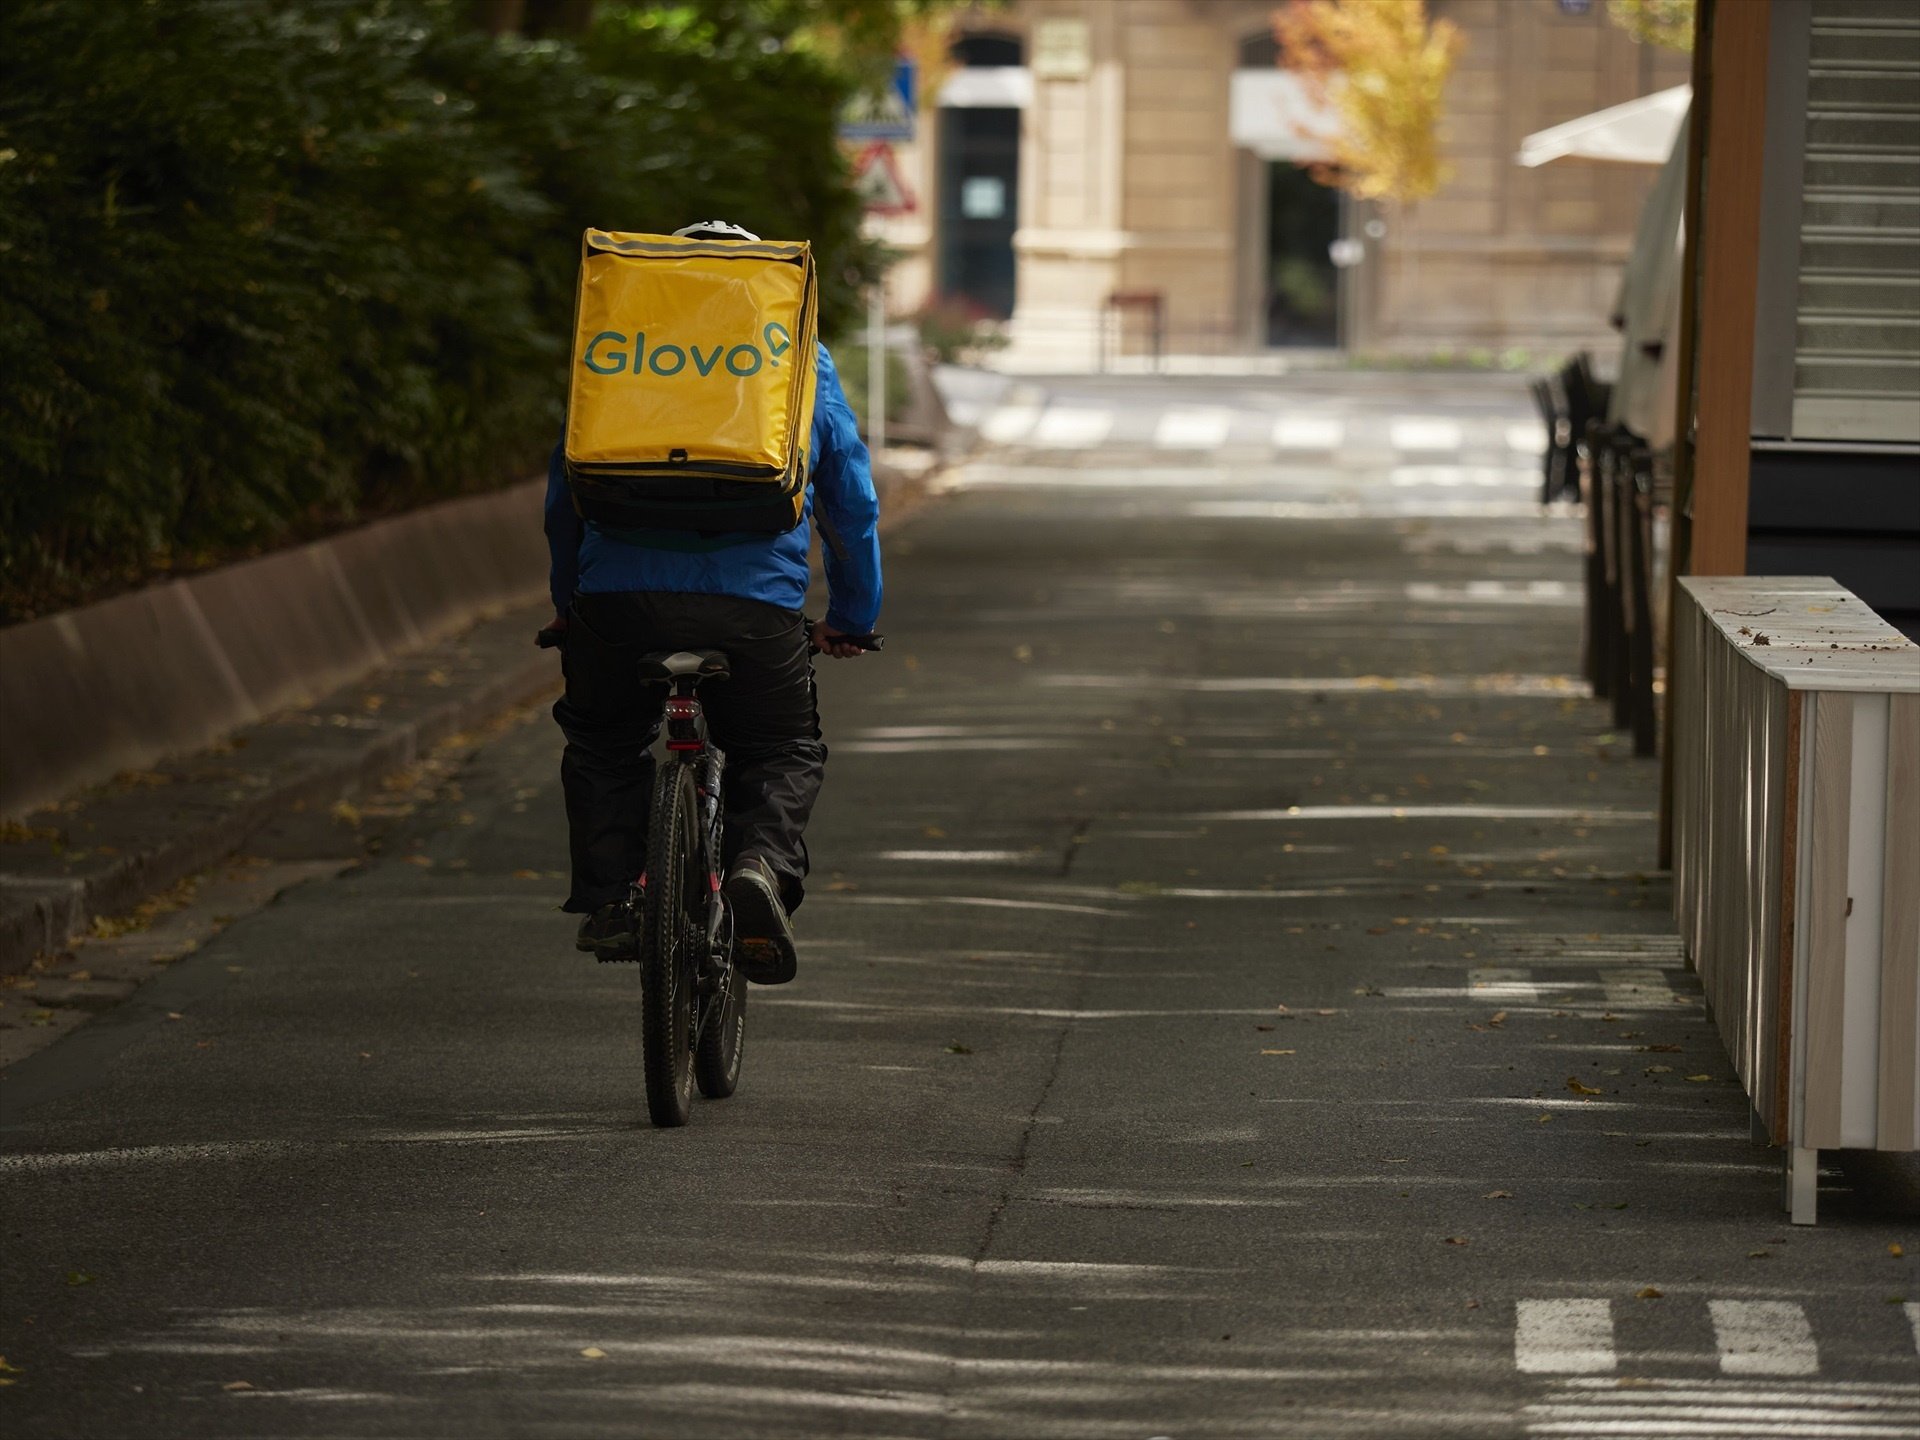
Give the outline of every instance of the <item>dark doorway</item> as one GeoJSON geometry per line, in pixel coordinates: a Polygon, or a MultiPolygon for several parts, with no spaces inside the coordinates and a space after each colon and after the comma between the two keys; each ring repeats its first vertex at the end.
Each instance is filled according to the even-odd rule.
{"type": "Polygon", "coordinates": [[[1313,180],[1306,170],[1288,161],[1273,161],[1268,166],[1267,262],[1265,281],[1266,344],[1276,346],[1331,347],[1338,343],[1338,271],[1331,258],[1330,247],[1339,235],[1340,205],[1338,192],[1313,180]]]}
{"type": "MultiPolygon", "coordinates": [[[[938,277],[940,294],[962,301],[986,316],[1003,320],[1013,314],[1015,262],[1012,240],[1018,223],[1017,203],[1021,113],[1017,108],[944,107],[939,111],[938,277]]],[[[1022,61],[1021,42],[1014,36],[976,34],[963,37],[953,46],[954,58],[962,65],[984,67],[1018,66],[1022,61]]]]}

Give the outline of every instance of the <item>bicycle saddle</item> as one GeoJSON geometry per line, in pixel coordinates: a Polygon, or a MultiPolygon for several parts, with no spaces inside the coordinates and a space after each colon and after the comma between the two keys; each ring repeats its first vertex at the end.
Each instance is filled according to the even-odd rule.
{"type": "Polygon", "coordinates": [[[728,659],[724,653],[716,650],[684,650],[646,654],[638,659],[637,665],[640,678],[646,681],[664,681],[687,675],[695,675],[705,678],[726,678],[729,672],[728,659]]]}

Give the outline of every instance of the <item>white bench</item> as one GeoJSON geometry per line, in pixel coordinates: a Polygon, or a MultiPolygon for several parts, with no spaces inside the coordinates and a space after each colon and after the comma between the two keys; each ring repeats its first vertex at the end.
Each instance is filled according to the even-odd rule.
{"type": "Polygon", "coordinates": [[[1692,578],[1680,581],[1673,654],[1674,866],[1677,916],[1689,959],[1700,974],[1711,1011],[1756,1112],[1756,1130],[1786,1149],[1786,1204],[1794,1224],[1814,1223],[1819,1149],[1920,1149],[1920,648],[1831,579],[1794,577],[1692,578]]]}

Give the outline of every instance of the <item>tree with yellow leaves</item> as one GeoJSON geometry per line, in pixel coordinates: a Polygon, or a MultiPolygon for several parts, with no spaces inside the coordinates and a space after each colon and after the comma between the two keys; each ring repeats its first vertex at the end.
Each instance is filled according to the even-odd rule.
{"type": "Polygon", "coordinates": [[[1338,131],[1329,137],[1332,160],[1312,168],[1315,179],[1365,198],[1410,204],[1433,194],[1451,173],[1438,157],[1437,130],[1443,114],[1445,86],[1463,41],[1457,27],[1447,20],[1429,20],[1424,0],[1296,0],[1273,16],[1283,65],[1301,75],[1340,119],[1338,131]]]}

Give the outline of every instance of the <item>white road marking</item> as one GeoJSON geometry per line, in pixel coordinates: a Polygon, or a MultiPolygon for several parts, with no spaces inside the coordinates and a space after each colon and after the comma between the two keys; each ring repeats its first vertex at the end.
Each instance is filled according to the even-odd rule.
{"type": "Polygon", "coordinates": [[[1111,410],[1063,407],[1051,407],[1042,414],[1031,438],[1033,444],[1051,448],[1086,448],[1099,444],[1111,431],[1115,415],[1111,410]]]}
{"type": "Polygon", "coordinates": [[[1390,485],[1397,488],[1496,488],[1538,489],[1538,476],[1531,471],[1501,466],[1475,466],[1436,464],[1412,464],[1393,467],[1388,476],[1390,485]]]}
{"type": "Polygon", "coordinates": [[[981,435],[989,441],[1001,444],[1011,443],[1023,439],[1032,429],[1042,413],[1039,405],[1019,404],[996,408],[981,425],[981,435]]]}
{"type": "Polygon", "coordinates": [[[1563,1436],[1586,1440],[1607,1436],[1677,1437],[1714,1436],[1735,1440],[1758,1440],[1762,1437],[1910,1437],[1920,1432],[1920,1385],[1886,1382],[1748,1382],[1647,1378],[1626,1389],[1615,1379],[1569,1379],[1555,1384],[1546,1398],[1525,1408],[1529,1436],[1563,1436]]]}
{"type": "Polygon", "coordinates": [[[1541,992],[1527,970],[1502,967],[1477,967],[1468,972],[1469,992],[1474,999],[1488,1003],[1536,1005],[1541,1001],[1541,992]]]}
{"type": "Polygon", "coordinates": [[[1570,1374],[1611,1372],[1617,1367],[1610,1302],[1602,1299],[1522,1300],[1516,1302],[1515,1359],[1521,1372],[1570,1374]]]}
{"type": "Polygon", "coordinates": [[[1211,450],[1226,442],[1233,420],[1233,411],[1217,407],[1178,407],[1167,410],[1161,417],[1156,427],[1153,443],[1159,448],[1211,450]]]}
{"type": "Polygon", "coordinates": [[[1665,971],[1649,967],[1629,967],[1609,970],[1603,974],[1603,990],[1605,1002],[1609,1009],[1631,1009],[1652,1007],[1671,1012],[1674,993],[1665,971]]]}
{"type": "Polygon", "coordinates": [[[1903,1307],[1908,1321],[1913,1334],[1916,1350],[1920,1352],[1920,1303],[1908,1302],[1903,1307]]]}
{"type": "Polygon", "coordinates": [[[1400,450],[1458,450],[1463,440],[1463,429],[1457,422],[1439,417],[1414,417],[1390,422],[1389,433],[1393,446],[1400,450]]]}
{"type": "Polygon", "coordinates": [[[1636,823],[1655,819],[1655,811],[1580,808],[1491,805],[1379,805],[1312,805],[1281,808],[1190,813],[1180,818],[1202,821],[1256,821],[1406,819],[1555,820],[1573,821],[1581,824],[1636,823]]]}
{"type": "Polygon", "coordinates": [[[1306,416],[1285,416],[1275,421],[1271,438],[1273,447],[1284,450],[1331,451],[1338,449],[1344,439],[1345,427],[1341,419],[1306,416]]]}
{"type": "Polygon", "coordinates": [[[1579,605],[1584,603],[1584,591],[1567,582],[1544,580],[1527,582],[1472,581],[1462,585],[1445,585],[1429,582],[1410,582],[1403,587],[1406,598],[1414,602],[1434,604],[1466,604],[1579,605]]]}
{"type": "Polygon", "coordinates": [[[1538,422],[1520,422],[1507,425],[1505,433],[1507,446],[1513,451],[1540,455],[1544,453],[1547,443],[1547,436],[1544,426],[1538,422]]]}
{"type": "Polygon", "coordinates": [[[1722,1373],[1745,1375],[1813,1375],[1819,1372],[1818,1353],[1804,1309],[1795,1302],[1712,1300],[1709,1304],[1722,1373]]]}

